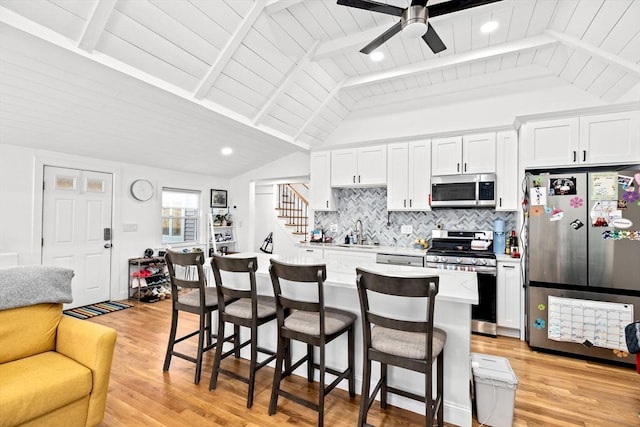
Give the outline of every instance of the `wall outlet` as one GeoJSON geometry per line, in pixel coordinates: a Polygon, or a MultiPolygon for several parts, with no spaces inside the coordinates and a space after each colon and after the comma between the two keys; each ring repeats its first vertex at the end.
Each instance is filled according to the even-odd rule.
{"type": "Polygon", "coordinates": [[[333,223],[331,224],[330,225],[330,232],[337,232],[338,230],[338,225],[334,223],[333,223]]]}
{"type": "Polygon", "coordinates": [[[413,230],[412,229],[412,225],[402,225],[401,228],[401,234],[408,234],[406,235],[412,234],[413,230]]]}

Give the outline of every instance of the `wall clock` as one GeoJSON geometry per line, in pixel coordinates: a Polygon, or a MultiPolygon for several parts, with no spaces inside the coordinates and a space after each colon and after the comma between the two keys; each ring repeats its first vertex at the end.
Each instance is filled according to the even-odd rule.
{"type": "Polygon", "coordinates": [[[134,181],[131,185],[130,190],[131,194],[136,200],[143,201],[147,201],[151,199],[153,195],[154,188],[152,183],[145,179],[139,179],[134,181]]]}

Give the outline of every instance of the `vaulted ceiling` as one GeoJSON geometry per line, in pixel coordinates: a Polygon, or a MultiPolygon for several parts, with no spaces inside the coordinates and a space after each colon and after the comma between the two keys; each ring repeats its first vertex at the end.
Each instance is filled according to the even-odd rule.
{"type": "MultiPolygon", "coordinates": [[[[631,0],[507,0],[428,19],[448,48],[436,55],[419,39],[409,39],[397,34],[380,48],[386,59],[376,63],[358,50],[397,22],[397,17],[338,5],[332,0],[0,0],[0,141],[120,161],[141,162],[161,167],[231,177],[293,152],[321,145],[350,113],[373,106],[432,93],[443,94],[484,75],[498,85],[502,79],[512,81],[518,76],[553,75],[608,103],[614,103],[640,83],[640,2],[631,0]],[[500,24],[495,33],[481,34],[479,26],[492,19],[500,24]],[[218,151],[225,145],[235,149],[233,157],[224,159],[218,151]]],[[[378,0],[398,7],[407,7],[411,0],[378,0]]]]}

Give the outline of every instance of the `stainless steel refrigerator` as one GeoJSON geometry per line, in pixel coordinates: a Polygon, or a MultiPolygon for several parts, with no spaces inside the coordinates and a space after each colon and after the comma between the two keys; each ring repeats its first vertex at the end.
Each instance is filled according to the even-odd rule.
{"type": "Polygon", "coordinates": [[[527,193],[529,204],[526,239],[527,327],[527,339],[531,347],[634,364],[636,359],[624,354],[624,325],[640,317],[640,165],[618,168],[601,168],[589,170],[536,172],[527,175],[527,193]]]}

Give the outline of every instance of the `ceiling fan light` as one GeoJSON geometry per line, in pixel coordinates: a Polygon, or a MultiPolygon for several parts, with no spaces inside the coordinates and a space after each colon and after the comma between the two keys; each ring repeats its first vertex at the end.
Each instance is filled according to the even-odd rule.
{"type": "Polygon", "coordinates": [[[426,22],[414,21],[405,25],[402,31],[402,35],[407,38],[416,39],[422,37],[426,32],[428,28],[426,22]]]}
{"type": "Polygon", "coordinates": [[[488,22],[487,22],[481,26],[480,31],[485,34],[486,34],[490,33],[494,31],[498,28],[499,24],[497,21],[490,21],[488,22]]]}

